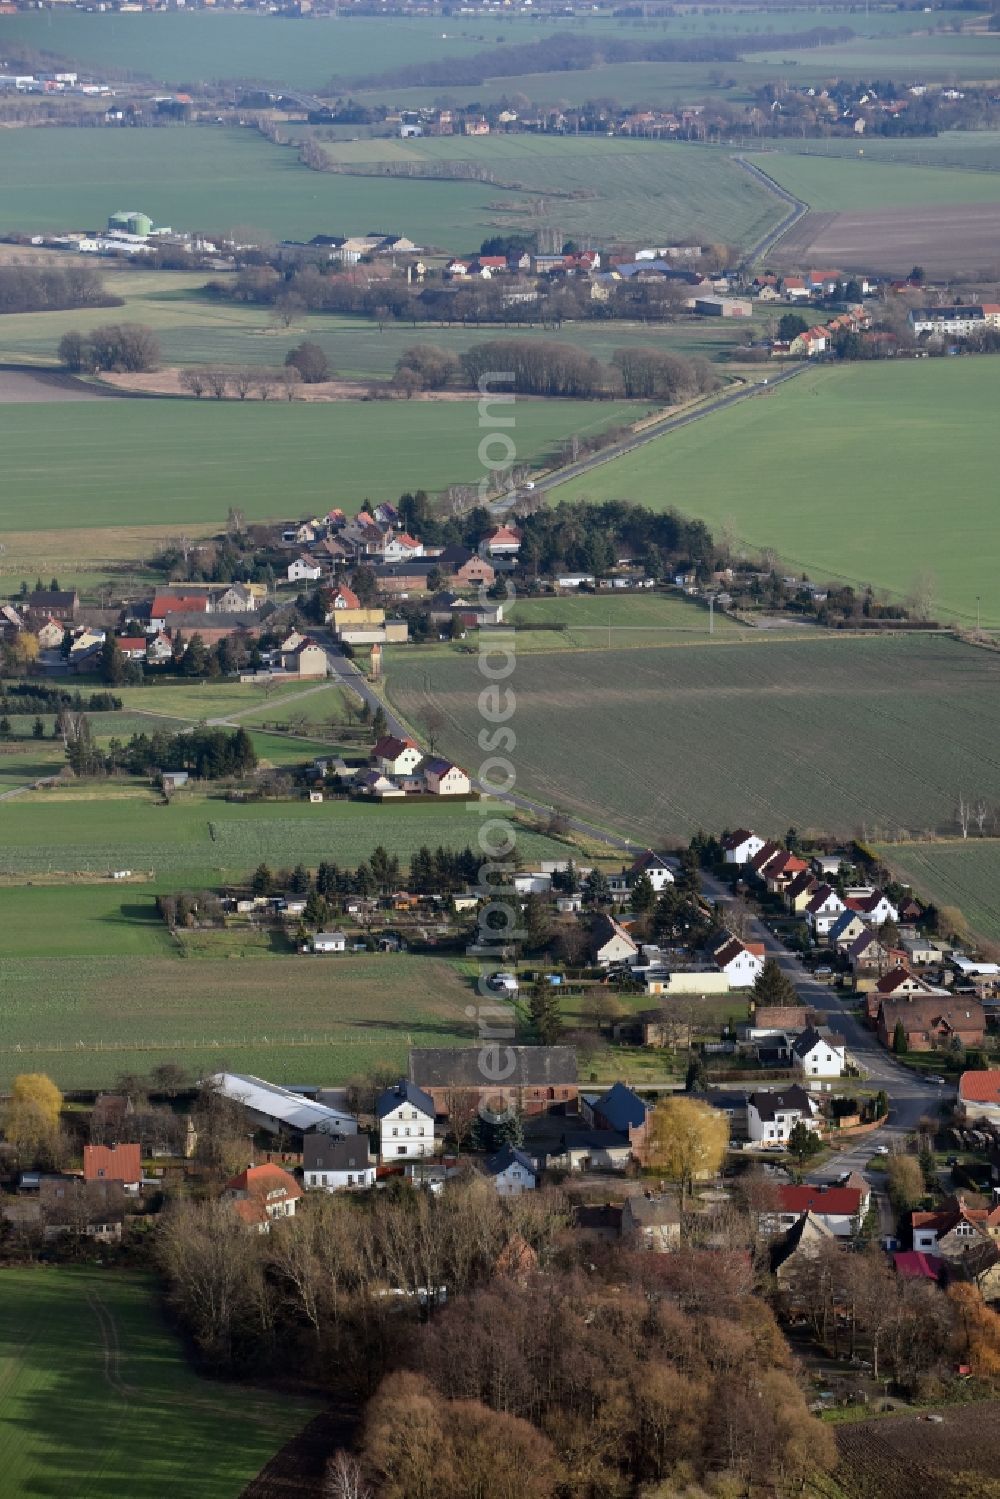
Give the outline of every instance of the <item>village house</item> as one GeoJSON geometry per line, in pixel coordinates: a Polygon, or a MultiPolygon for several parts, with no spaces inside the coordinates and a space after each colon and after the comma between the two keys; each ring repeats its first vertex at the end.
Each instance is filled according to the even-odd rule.
{"type": "Polygon", "coordinates": [[[870,1203],[870,1190],[863,1178],[858,1178],[862,1186],[838,1186],[781,1184],[774,1189],[775,1203],[760,1214],[761,1232],[772,1234],[787,1231],[805,1214],[810,1212],[838,1238],[844,1239],[856,1236],[870,1203]]]}
{"type": "Polygon", "coordinates": [[[633,1157],[633,1149],[626,1134],[604,1128],[567,1130],[561,1137],[559,1151],[548,1155],[548,1166],[572,1172],[591,1171],[624,1171],[633,1157]]]}
{"type": "Polygon", "coordinates": [[[752,988],[764,965],[764,944],[757,942],[744,942],[730,934],[726,933],[709,946],[711,957],[719,971],[724,974],[730,989],[752,988]]]}
{"type": "Polygon", "coordinates": [[[83,1152],[83,1169],[85,1182],[103,1181],[120,1183],[124,1190],[131,1193],[138,1192],[142,1181],[141,1146],[137,1143],[127,1144],[117,1144],[110,1147],[98,1145],[85,1145],[83,1152]]]}
{"type": "Polygon", "coordinates": [[[286,570],[287,580],[291,582],[316,581],[322,577],[323,570],[319,563],[311,558],[304,556],[299,556],[289,563],[286,570]]]}
{"type": "Polygon", "coordinates": [[[376,1168],[367,1136],[359,1135],[337,1139],[321,1135],[307,1135],[303,1142],[303,1180],[305,1187],[333,1191],[370,1188],[375,1184],[376,1168]]]}
{"type": "Polygon", "coordinates": [[[501,525],[484,538],[480,546],[480,551],[492,561],[516,561],[521,547],[521,533],[516,527],[501,525]]]}
{"type": "Polygon", "coordinates": [[[282,671],[301,677],[325,677],[328,673],[328,663],[325,649],[309,637],[305,637],[292,650],[281,653],[282,671]]]}
{"type": "Polygon", "coordinates": [[[750,1030],[756,1036],[791,1032],[796,1033],[806,1029],[809,1024],[809,1010],[804,1006],[756,1006],[751,997],[750,1004],[750,1030]]]}
{"type": "Polygon", "coordinates": [[[992,1069],[963,1071],[959,1081],[958,1096],[959,1107],[967,1123],[972,1124],[979,1122],[1000,1125],[1000,1070],[992,1069]]]}
{"type": "Polygon", "coordinates": [[[316,932],[312,938],[311,946],[314,953],[340,953],[346,951],[347,939],[346,934],[339,930],[316,932]]]}
{"type": "Polygon", "coordinates": [[[868,929],[860,916],[856,911],[848,909],[840,913],[827,933],[827,939],[831,947],[837,951],[846,953],[861,935],[866,933],[868,929]]]}
{"type": "Polygon", "coordinates": [[[970,1206],[960,1193],[932,1211],[914,1211],[911,1215],[913,1250],[943,1258],[951,1272],[975,1278],[986,1300],[995,1300],[1000,1293],[1000,1205],[992,1208],[970,1206]]]}
{"type": "Polygon", "coordinates": [[[25,601],[23,606],[33,619],[52,619],[65,623],[70,623],[76,618],[80,604],[79,596],[76,590],[39,590],[35,589],[25,601]]]}
{"type": "Polygon", "coordinates": [[[257,608],[257,597],[254,591],[250,586],[235,582],[219,595],[215,602],[216,609],[222,613],[254,612],[257,608]]]}
{"type": "Polygon", "coordinates": [[[681,1240],[681,1220],[678,1204],[672,1197],[650,1193],[634,1193],[626,1198],[621,1216],[621,1238],[627,1247],[647,1251],[666,1253],[679,1247],[681,1240]]]}
{"type": "Polygon", "coordinates": [[[492,1180],[499,1196],[517,1196],[526,1191],[536,1190],[538,1183],[538,1173],[529,1155],[522,1150],[508,1144],[484,1161],[484,1171],[492,1180]]]}
{"type": "Polygon", "coordinates": [[[651,849],[647,849],[633,861],[629,874],[632,884],[644,875],[650,880],[654,890],[659,894],[669,885],[675,883],[674,873],[668,861],[651,849]]]}
{"type": "Polygon", "coordinates": [[[386,776],[410,775],[422,761],[423,755],[415,741],[410,738],[401,738],[391,735],[384,735],[375,743],[370,758],[386,776]]]}
{"type": "Polygon", "coordinates": [[[259,1166],[250,1165],[242,1172],[228,1181],[223,1192],[223,1200],[231,1204],[233,1209],[246,1226],[259,1232],[269,1232],[272,1222],[295,1215],[297,1204],[303,1193],[292,1175],[277,1165],[266,1164],[259,1166]]]}
{"type": "Polygon", "coordinates": [[[604,1094],[596,1098],[581,1099],[584,1120],[599,1130],[612,1131],[624,1136],[629,1146],[639,1152],[645,1144],[652,1115],[652,1106],[644,1101],[626,1084],[617,1082],[604,1094]]]}
{"type": "Polygon", "coordinates": [[[897,1023],[901,1023],[908,1050],[921,1052],[954,1045],[965,1047],[983,1045],[985,1031],[985,1010],[978,1000],[955,996],[939,997],[934,996],[927,998],[901,998],[881,1001],[877,1025],[879,1037],[885,1047],[892,1047],[897,1023]]]}
{"type": "Polygon", "coordinates": [[[434,1154],[435,1099],[410,1080],[401,1079],[397,1083],[383,1092],[376,1102],[376,1113],[380,1135],[380,1152],[382,1161],[416,1159],[434,1154]]]}
{"type": "Polygon", "coordinates": [[[838,893],[829,885],[820,883],[812,891],[804,912],[806,921],[817,938],[826,936],[835,923],[838,917],[845,910],[845,903],[838,893]]]}
{"type": "Polygon", "coordinates": [[[724,836],[722,842],[725,863],[735,865],[746,865],[763,848],[766,841],[751,831],[740,829],[724,836]]]}
{"type": "Polygon", "coordinates": [[[846,1055],[843,1037],[827,1029],[810,1027],[797,1037],[791,1046],[791,1059],[793,1067],[805,1077],[830,1078],[842,1076],[846,1065],[846,1055]]]}
{"type": "Polygon", "coordinates": [[[599,912],[594,918],[590,935],[590,947],[592,960],[595,965],[607,968],[614,964],[628,962],[638,954],[638,946],[623,925],[605,912],[599,912]]]}
{"type": "Polygon", "coordinates": [[[62,623],[49,616],[35,631],[39,646],[43,650],[57,649],[61,645],[67,627],[62,623]]]}
{"type": "Polygon", "coordinates": [[[427,791],[432,794],[446,796],[470,796],[472,789],[470,778],[464,770],[447,760],[437,757],[427,761],[423,768],[423,776],[427,791]]]}
{"type": "Polygon", "coordinates": [[[813,1281],[816,1260],[828,1247],[837,1243],[836,1236],[831,1228],[812,1211],[807,1211],[778,1239],[771,1245],[770,1266],[780,1288],[794,1297],[799,1284],[808,1287],[813,1281]]]}
{"type": "Polygon", "coordinates": [[[488,1107],[498,1113],[508,1107],[528,1116],[554,1112],[576,1114],[579,1091],[576,1053],[572,1046],[520,1046],[492,1040],[471,1048],[413,1048],[409,1055],[409,1079],[432,1098],[436,1114],[445,1117],[457,1101],[470,1108],[488,1107]]]}
{"type": "Polygon", "coordinates": [[[172,616],[181,615],[205,615],[210,611],[211,601],[209,596],[200,594],[180,595],[161,594],[154,597],[150,607],[149,623],[152,631],[158,632],[168,624],[173,624],[172,616]]]}
{"type": "Polygon", "coordinates": [[[750,1141],[770,1146],[782,1146],[786,1141],[797,1123],[801,1122],[818,1133],[820,1128],[818,1103],[800,1086],[795,1084],[783,1090],[766,1090],[750,1093],[748,1100],[748,1134],[750,1141]]]}
{"type": "Polygon", "coordinates": [[[338,585],[327,597],[328,618],[342,611],[352,612],[361,609],[360,602],[357,595],[345,585],[338,585]]]}

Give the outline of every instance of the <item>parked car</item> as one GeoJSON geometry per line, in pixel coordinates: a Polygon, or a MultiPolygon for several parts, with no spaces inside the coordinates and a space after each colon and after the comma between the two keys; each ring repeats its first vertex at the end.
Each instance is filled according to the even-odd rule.
{"type": "Polygon", "coordinates": [[[889,1148],[884,1145],[880,1145],[875,1148],[874,1154],[877,1156],[885,1157],[890,1154],[889,1148]]]}
{"type": "Polygon", "coordinates": [[[490,988],[499,993],[517,994],[519,987],[517,978],[514,974],[507,972],[496,972],[487,981],[490,988]]]}

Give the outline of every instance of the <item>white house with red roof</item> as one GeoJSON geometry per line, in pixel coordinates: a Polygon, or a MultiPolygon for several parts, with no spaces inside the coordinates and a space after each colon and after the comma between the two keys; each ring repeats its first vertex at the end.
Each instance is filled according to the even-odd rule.
{"type": "Polygon", "coordinates": [[[411,775],[423,758],[422,752],[412,738],[402,739],[392,735],[385,735],[374,744],[371,758],[385,776],[411,775]]]}
{"type": "Polygon", "coordinates": [[[178,595],[162,594],[154,597],[150,611],[150,625],[157,631],[163,628],[172,614],[207,613],[211,607],[211,601],[209,595],[178,595]]]}
{"type": "Polygon", "coordinates": [[[522,542],[521,533],[516,527],[501,525],[483,539],[480,549],[482,553],[492,559],[517,559],[522,542]]]}
{"type": "Polygon", "coordinates": [[[289,563],[286,570],[287,579],[292,582],[307,581],[317,581],[322,575],[322,566],[309,556],[299,556],[289,563]]]}
{"type": "Polygon", "coordinates": [[[876,889],[862,896],[848,895],[845,899],[846,908],[857,913],[869,924],[880,926],[887,921],[898,922],[899,918],[898,909],[881,890],[876,889]]]}
{"type": "Polygon", "coordinates": [[[361,607],[358,597],[347,585],[340,584],[330,594],[328,598],[328,606],[330,611],[345,610],[356,610],[361,607]]]}
{"type": "Polygon", "coordinates": [[[786,300],[790,301],[805,300],[809,298],[810,292],[805,280],[801,275],[784,276],[782,283],[782,291],[786,300]]]}
{"type": "Polygon", "coordinates": [[[810,1212],[823,1223],[836,1237],[844,1239],[853,1237],[859,1230],[870,1201],[870,1193],[866,1183],[863,1190],[857,1186],[792,1185],[779,1185],[775,1190],[775,1203],[760,1214],[760,1225],[762,1232],[771,1234],[788,1231],[805,1213],[810,1212]]]}
{"type": "Polygon", "coordinates": [[[425,555],[425,549],[423,543],[405,531],[396,535],[391,535],[387,537],[382,553],[383,559],[386,563],[403,562],[425,555]]]}

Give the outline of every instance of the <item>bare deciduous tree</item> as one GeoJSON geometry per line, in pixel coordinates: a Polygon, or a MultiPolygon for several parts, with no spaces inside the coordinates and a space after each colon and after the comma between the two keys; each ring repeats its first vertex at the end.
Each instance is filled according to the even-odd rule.
{"type": "Polygon", "coordinates": [[[336,1453],[328,1466],[323,1489],[324,1499],[371,1499],[372,1491],[365,1481],[361,1468],[356,1459],[342,1450],[336,1453]]]}
{"type": "Polygon", "coordinates": [[[206,381],[204,369],[195,366],[180,370],[179,379],[180,386],[191,394],[200,399],[206,390],[206,381]]]}
{"type": "Polygon", "coordinates": [[[206,387],[214,399],[220,400],[224,399],[229,386],[230,372],[223,368],[212,368],[204,370],[204,375],[206,387]]]}
{"type": "Polygon", "coordinates": [[[970,801],[960,793],[958,799],[956,810],[956,819],[963,838],[967,840],[972,816],[972,806],[970,801]]]}

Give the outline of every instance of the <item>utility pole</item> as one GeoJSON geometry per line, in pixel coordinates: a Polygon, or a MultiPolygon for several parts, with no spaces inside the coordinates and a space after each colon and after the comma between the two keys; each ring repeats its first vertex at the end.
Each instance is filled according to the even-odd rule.
{"type": "Polygon", "coordinates": [[[977,634],[981,628],[981,599],[980,595],[976,595],[977,613],[977,634]]]}
{"type": "Polygon", "coordinates": [[[714,608],[715,596],[710,594],[709,599],[709,634],[710,636],[714,635],[714,608]]]}

